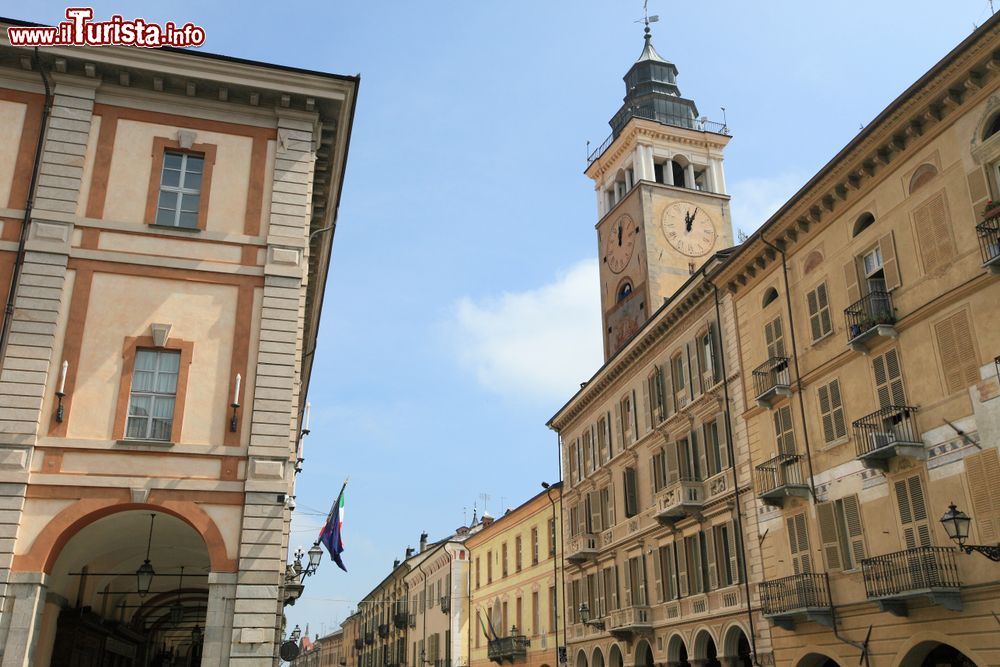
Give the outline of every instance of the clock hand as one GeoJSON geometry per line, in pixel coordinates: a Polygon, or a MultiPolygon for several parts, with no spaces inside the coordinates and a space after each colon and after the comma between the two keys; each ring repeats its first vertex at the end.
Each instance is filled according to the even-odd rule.
{"type": "Polygon", "coordinates": [[[618,244],[620,248],[622,246],[623,228],[621,224],[619,224],[617,238],[618,236],[618,244]]]}

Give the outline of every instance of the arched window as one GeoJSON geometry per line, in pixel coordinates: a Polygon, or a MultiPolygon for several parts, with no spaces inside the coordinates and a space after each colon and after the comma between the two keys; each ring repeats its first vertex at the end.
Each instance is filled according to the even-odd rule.
{"type": "Polygon", "coordinates": [[[983,136],[984,141],[1000,131],[1000,112],[993,117],[993,118],[986,126],[983,136]]]}
{"type": "Polygon", "coordinates": [[[803,274],[809,274],[823,263],[824,257],[822,253],[818,250],[814,250],[807,255],[803,263],[803,274]]]}
{"type": "Polygon", "coordinates": [[[875,223],[875,217],[869,212],[865,212],[855,221],[853,229],[852,236],[856,236],[871,225],[875,223]]]}
{"type": "Polygon", "coordinates": [[[622,301],[632,293],[632,286],[630,281],[626,280],[627,281],[623,282],[618,291],[616,301],[622,301]]]}
{"type": "Polygon", "coordinates": [[[934,178],[938,172],[935,166],[928,163],[925,163],[916,169],[910,181],[909,188],[909,193],[911,194],[934,178]]]}
{"type": "Polygon", "coordinates": [[[778,293],[776,289],[772,287],[767,289],[764,294],[762,302],[762,307],[766,307],[773,302],[778,299],[778,293]]]}

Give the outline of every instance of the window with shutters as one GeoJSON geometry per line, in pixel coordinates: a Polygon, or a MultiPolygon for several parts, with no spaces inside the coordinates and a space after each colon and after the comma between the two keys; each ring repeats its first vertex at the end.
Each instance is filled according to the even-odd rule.
{"type": "Polygon", "coordinates": [[[549,557],[554,557],[556,553],[556,540],[555,519],[548,519],[548,535],[549,553],[549,557]]]}
{"type": "Polygon", "coordinates": [[[627,564],[626,589],[626,596],[625,606],[643,606],[647,604],[646,593],[645,559],[640,555],[628,559],[627,564]]]}
{"type": "Polygon", "coordinates": [[[625,467],[623,474],[623,482],[625,506],[625,515],[628,519],[634,516],[638,513],[638,501],[637,478],[635,467],[625,467]]]}
{"type": "Polygon", "coordinates": [[[583,434],[582,439],[582,443],[584,463],[584,477],[588,476],[594,470],[593,463],[593,455],[591,434],[591,429],[588,428],[583,434]]]}
{"type": "Polygon", "coordinates": [[[980,452],[967,456],[964,460],[972,506],[973,523],[980,536],[979,543],[994,544],[1000,542],[1000,455],[996,448],[988,448],[980,452]]]}
{"type": "Polygon", "coordinates": [[[741,560],[742,557],[738,534],[735,521],[712,527],[715,552],[715,563],[718,574],[718,586],[723,587],[740,583],[741,560]]]}
{"type": "Polygon", "coordinates": [[[675,444],[677,455],[677,464],[679,471],[679,479],[687,481],[697,481],[703,479],[703,472],[707,466],[704,457],[704,451],[699,440],[698,431],[692,431],[688,437],[678,439],[675,444]]]}
{"type": "Polygon", "coordinates": [[[658,552],[659,567],[661,584],[660,585],[660,595],[659,602],[665,602],[676,599],[680,597],[677,578],[677,564],[676,543],[672,543],[659,547],[658,552]]]}
{"type": "Polygon", "coordinates": [[[675,405],[679,408],[685,406],[688,401],[688,394],[686,376],[686,368],[685,353],[679,352],[672,357],[670,362],[672,383],[672,389],[675,405]]]}
{"type": "Polygon", "coordinates": [[[817,513],[824,557],[828,570],[850,570],[858,568],[866,552],[859,502],[856,494],[834,501],[817,504],[817,513]]]}
{"type": "Polygon", "coordinates": [[[785,350],[783,338],[783,331],[781,317],[777,317],[765,324],[765,340],[768,358],[781,357],[785,357],[785,350]]]}
{"type": "Polygon", "coordinates": [[[891,406],[907,406],[898,351],[894,348],[872,358],[876,394],[881,409],[891,406]]]}
{"type": "Polygon", "coordinates": [[[913,210],[913,220],[916,237],[920,252],[922,267],[925,273],[933,273],[949,266],[957,253],[952,233],[945,194],[943,190],[913,210]]]}
{"type": "Polygon", "coordinates": [[[718,359],[715,322],[711,322],[708,327],[699,334],[697,340],[697,359],[703,388],[709,388],[721,379],[721,365],[718,359]]]}
{"type": "Polygon", "coordinates": [[[538,591],[533,591],[531,598],[531,613],[532,625],[530,635],[535,636],[541,634],[539,601],[539,595],[538,591]]]}
{"type": "Polygon", "coordinates": [[[508,551],[507,544],[503,543],[501,546],[501,576],[504,578],[508,576],[508,551]]]}
{"type": "Polygon", "coordinates": [[[657,425],[663,421],[667,416],[663,380],[663,370],[658,366],[654,366],[653,370],[647,378],[647,391],[649,398],[649,409],[653,425],[657,425]]]}
{"type": "Polygon", "coordinates": [[[839,383],[836,379],[819,387],[817,391],[821,419],[823,430],[824,443],[831,444],[847,437],[847,428],[839,383]]]}
{"type": "Polygon", "coordinates": [[[807,302],[809,313],[810,325],[812,341],[815,342],[833,333],[832,319],[826,283],[823,282],[807,294],[807,302]]]}
{"type": "Polygon", "coordinates": [[[925,501],[923,484],[919,475],[913,475],[906,478],[897,480],[893,483],[901,527],[904,548],[909,549],[925,546],[933,546],[930,524],[928,520],[925,501]]]}
{"type": "Polygon", "coordinates": [[[569,518],[570,536],[574,537],[578,534],[579,518],[579,508],[578,504],[573,504],[569,510],[569,518]]]}
{"type": "Polygon", "coordinates": [[[714,476],[729,467],[728,452],[725,437],[723,416],[719,416],[714,420],[707,423],[703,426],[705,455],[707,460],[707,476],[714,476]]]}
{"type": "Polygon", "coordinates": [[[475,560],[475,584],[477,589],[481,588],[481,580],[480,575],[481,571],[480,564],[480,558],[477,556],[475,560]]]}
{"type": "Polygon", "coordinates": [[[515,537],[515,544],[514,548],[515,552],[515,571],[519,573],[522,569],[522,540],[520,536],[515,537]]]}
{"type": "Polygon", "coordinates": [[[612,527],[615,523],[613,498],[612,493],[613,489],[612,485],[608,485],[599,490],[600,520],[601,526],[605,529],[612,527]]]}
{"type": "Polygon", "coordinates": [[[621,426],[623,438],[622,447],[626,447],[633,442],[634,432],[634,414],[631,395],[626,395],[620,401],[621,426]]]}
{"type": "Polygon", "coordinates": [[[531,529],[531,542],[532,556],[531,561],[532,565],[537,565],[539,562],[539,535],[537,526],[531,529]]]}
{"type": "Polygon", "coordinates": [[[569,471],[570,480],[570,484],[574,485],[580,481],[577,469],[577,459],[575,443],[571,443],[567,450],[568,458],[568,462],[567,467],[569,471]]]}
{"type": "Polygon", "coordinates": [[[609,420],[607,416],[603,416],[598,420],[596,434],[597,439],[598,459],[600,466],[605,464],[610,460],[609,435],[609,420]]]}
{"type": "Polygon", "coordinates": [[[786,518],[786,525],[789,541],[793,572],[797,574],[809,573],[813,571],[811,556],[809,545],[809,539],[805,512],[803,512],[786,518]]]}
{"type": "Polygon", "coordinates": [[[603,582],[603,589],[607,611],[619,610],[619,587],[617,566],[606,567],[602,572],[603,582]]]}
{"type": "Polygon", "coordinates": [[[585,494],[584,503],[584,521],[585,525],[583,532],[591,534],[598,532],[601,529],[598,523],[601,519],[597,513],[598,508],[596,500],[592,491],[585,494]]]}
{"type": "Polygon", "coordinates": [[[784,454],[796,454],[796,449],[791,409],[791,405],[785,405],[773,412],[773,419],[775,435],[775,440],[779,453],[784,454]]]}
{"type": "Polygon", "coordinates": [[[945,382],[946,389],[949,394],[960,391],[965,392],[969,386],[978,383],[980,377],[978,357],[968,311],[960,310],[934,325],[935,335],[945,382]]]}
{"type": "Polygon", "coordinates": [[[709,591],[708,584],[709,580],[708,573],[707,551],[704,533],[700,532],[684,539],[687,564],[688,585],[690,594],[697,594],[709,591]]]}
{"type": "Polygon", "coordinates": [[[493,579],[493,568],[492,551],[487,551],[486,557],[487,561],[487,584],[492,583],[493,579]]]}

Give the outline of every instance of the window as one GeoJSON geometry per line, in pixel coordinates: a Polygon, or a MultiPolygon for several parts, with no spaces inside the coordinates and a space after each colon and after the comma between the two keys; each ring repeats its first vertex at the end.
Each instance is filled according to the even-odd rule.
{"type": "Polygon", "coordinates": [[[501,547],[501,573],[504,578],[508,576],[508,553],[507,544],[503,543],[501,547]]]}
{"type": "Polygon", "coordinates": [[[723,524],[713,527],[712,531],[715,553],[715,562],[719,586],[723,588],[740,582],[740,561],[741,555],[738,535],[734,521],[723,524]]]}
{"type": "Polygon", "coordinates": [[[792,420],[791,408],[788,404],[773,412],[775,436],[778,452],[782,454],[795,454],[796,450],[792,420]]]}
{"type": "Polygon", "coordinates": [[[697,431],[691,431],[688,437],[678,439],[675,444],[676,447],[680,479],[686,481],[697,481],[703,479],[702,475],[704,466],[703,451],[699,442],[697,431]]]}
{"type": "Polygon", "coordinates": [[[986,127],[984,131],[983,138],[984,141],[1000,131],[1000,114],[997,114],[986,127]]]}
{"type": "Polygon", "coordinates": [[[664,447],[660,448],[654,452],[651,461],[652,489],[653,493],[657,493],[667,486],[668,481],[667,474],[668,468],[666,448],[673,448],[673,443],[670,443],[664,447]]]}
{"type": "Polygon", "coordinates": [[[181,353],[177,351],[136,349],[128,410],[125,437],[132,439],[158,440],[171,441],[172,429],[181,353]]]}
{"type": "Polygon", "coordinates": [[[922,204],[913,210],[913,220],[924,273],[934,273],[945,269],[950,266],[956,253],[956,246],[951,232],[952,226],[950,219],[948,205],[943,191],[928,199],[922,204]]]}
{"type": "Polygon", "coordinates": [[[481,571],[480,566],[480,558],[477,556],[475,560],[475,584],[477,589],[481,587],[481,582],[480,575],[481,571]]]}
{"type": "Polygon", "coordinates": [[[809,547],[809,539],[805,512],[786,518],[786,523],[794,574],[812,573],[811,555],[809,547]]]}
{"type": "Polygon", "coordinates": [[[487,584],[491,584],[493,580],[493,568],[492,551],[487,551],[486,557],[487,559],[487,584]]]}
{"type": "Polygon", "coordinates": [[[875,218],[870,212],[866,212],[861,214],[854,224],[852,231],[852,236],[856,236],[875,223],[875,218]]]}
{"type": "Polygon", "coordinates": [[[539,635],[541,630],[540,623],[539,596],[538,591],[533,591],[531,597],[531,610],[532,626],[530,634],[533,636],[539,635]]]}
{"type": "Polygon", "coordinates": [[[766,307],[778,299],[778,291],[772,287],[767,289],[764,293],[762,300],[762,307],[766,307]]]}
{"type": "Polygon", "coordinates": [[[906,399],[901,373],[901,369],[897,350],[893,348],[872,359],[876,393],[880,408],[885,408],[893,406],[907,406],[906,399]]]}
{"type": "Polygon", "coordinates": [[[702,383],[705,390],[721,380],[721,365],[717,358],[716,333],[716,326],[713,321],[699,336],[697,353],[699,366],[702,377],[702,383]]]}
{"type": "Polygon", "coordinates": [[[612,566],[603,569],[602,573],[604,606],[605,613],[619,609],[618,583],[617,566],[612,566]]]}
{"type": "Polygon", "coordinates": [[[647,604],[646,591],[646,583],[645,558],[640,555],[628,559],[626,563],[627,569],[625,579],[625,606],[643,606],[647,604]]]}
{"type": "Polygon", "coordinates": [[[548,532],[549,554],[550,557],[554,557],[556,553],[556,540],[555,519],[548,519],[548,532]]]}
{"type": "Polygon", "coordinates": [[[652,373],[647,378],[647,382],[649,401],[649,409],[653,424],[659,424],[667,417],[666,410],[663,382],[663,370],[658,366],[654,366],[652,373]]]}
{"type": "Polygon", "coordinates": [[[623,436],[623,447],[631,443],[634,431],[634,416],[631,395],[627,395],[620,400],[621,425],[623,436]]]}
{"type": "Polygon", "coordinates": [[[948,393],[966,390],[969,386],[977,383],[980,379],[979,364],[969,316],[966,311],[962,310],[935,324],[934,328],[942,366],[945,376],[945,383],[948,393]]]}
{"type": "Polygon", "coordinates": [[[537,565],[539,562],[539,541],[538,528],[534,526],[531,530],[532,556],[532,565],[537,565]]]}
{"type": "Polygon", "coordinates": [[[617,295],[617,301],[622,301],[630,295],[632,291],[632,286],[629,281],[625,281],[618,290],[617,295]]]}
{"type": "Polygon", "coordinates": [[[198,228],[198,221],[202,181],[204,170],[204,155],[169,150],[164,153],[155,220],[155,224],[187,228],[198,228]]]}
{"type": "Polygon", "coordinates": [[[975,517],[975,524],[982,543],[992,544],[1000,541],[1000,455],[996,448],[991,447],[977,453],[969,455],[964,459],[972,510],[971,515],[975,517]]]}
{"type": "Polygon", "coordinates": [[[684,353],[682,351],[671,358],[671,372],[673,383],[673,388],[675,403],[678,409],[686,405],[688,401],[688,393],[686,389],[686,362],[684,353]]]}
{"type": "Polygon", "coordinates": [[[594,471],[593,461],[592,438],[592,433],[590,428],[583,432],[582,441],[584,464],[584,475],[585,477],[594,471]]]}
{"type": "Polygon", "coordinates": [[[901,281],[892,234],[890,233],[879,238],[876,244],[845,265],[845,275],[847,283],[848,302],[852,305],[861,300],[862,296],[875,294],[869,306],[872,311],[865,314],[875,318],[892,315],[885,293],[901,287],[901,281]],[[862,280],[860,285],[858,274],[860,268],[862,280]]]}
{"type": "Polygon", "coordinates": [[[612,493],[613,487],[609,485],[602,488],[599,493],[599,503],[600,523],[605,529],[609,528],[615,524],[613,497],[612,493]]]}
{"type": "Polygon", "coordinates": [[[708,476],[712,476],[721,472],[730,466],[723,422],[724,417],[720,416],[715,420],[708,423],[703,426],[705,448],[708,470],[708,476]]]}
{"type": "Polygon", "coordinates": [[[829,444],[847,436],[846,425],[846,421],[842,404],[841,393],[838,380],[834,380],[829,383],[818,388],[818,398],[823,429],[824,441],[829,444]]]}
{"type": "Polygon", "coordinates": [[[671,543],[660,547],[657,551],[657,566],[659,570],[658,602],[663,602],[679,598],[676,563],[675,544],[671,543]]]}
{"type": "Polygon", "coordinates": [[[522,569],[522,541],[520,536],[515,537],[515,571],[519,573],[522,569]]]}
{"type": "Polygon", "coordinates": [[[833,332],[833,328],[826,283],[824,282],[811,291],[807,295],[812,341],[817,341],[833,332]]]}
{"type": "Polygon", "coordinates": [[[602,416],[597,423],[597,431],[596,435],[598,455],[598,463],[602,466],[609,461],[610,457],[609,451],[610,437],[610,432],[608,427],[609,419],[607,416],[602,416]]]}
{"type": "Polygon", "coordinates": [[[926,162],[915,170],[911,178],[909,186],[909,193],[912,194],[935,178],[938,172],[935,166],[926,162]]]}
{"type": "Polygon", "coordinates": [[[918,547],[933,545],[930,526],[927,515],[922,482],[918,474],[894,482],[894,488],[901,525],[904,549],[912,549],[918,547]]]}
{"type": "Polygon", "coordinates": [[[524,633],[522,612],[523,606],[522,601],[522,597],[516,597],[515,606],[515,617],[514,624],[518,629],[519,632],[523,634],[524,633]]]}
{"type": "Polygon", "coordinates": [[[624,481],[625,505],[625,516],[629,518],[635,516],[638,512],[638,498],[636,469],[632,467],[625,467],[623,475],[624,481]]]}
{"type": "Polygon", "coordinates": [[[780,317],[777,317],[765,324],[765,341],[767,349],[768,358],[785,357],[785,350],[783,340],[783,329],[780,317]]]}
{"type": "Polygon", "coordinates": [[[850,570],[860,567],[860,561],[866,557],[859,502],[856,494],[834,501],[817,504],[817,513],[824,556],[829,570],[850,570]]]}

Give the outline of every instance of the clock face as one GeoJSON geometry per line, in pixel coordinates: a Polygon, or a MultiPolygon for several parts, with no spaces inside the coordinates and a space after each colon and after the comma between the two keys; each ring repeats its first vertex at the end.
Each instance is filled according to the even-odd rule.
{"type": "Polygon", "coordinates": [[[628,215],[622,215],[610,225],[605,235],[604,244],[605,260],[612,272],[619,273],[624,269],[631,257],[634,249],[638,228],[628,215]]]}
{"type": "Polygon", "coordinates": [[[664,211],[661,222],[662,231],[670,245],[684,255],[694,257],[705,255],[713,248],[716,240],[716,231],[714,223],[707,210],[698,205],[684,202],[670,204],[664,211]]]}

